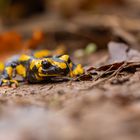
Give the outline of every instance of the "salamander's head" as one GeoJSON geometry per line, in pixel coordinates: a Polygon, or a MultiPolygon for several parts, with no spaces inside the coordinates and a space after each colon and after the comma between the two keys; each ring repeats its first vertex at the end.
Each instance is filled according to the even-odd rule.
{"type": "Polygon", "coordinates": [[[41,67],[39,69],[39,73],[41,74],[45,74],[43,75],[47,74],[48,69],[52,66],[50,62],[44,59],[44,60],[41,61],[41,67]]]}
{"type": "Polygon", "coordinates": [[[58,67],[53,64],[55,63],[52,59],[46,58],[41,60],[39,61],[41,61],[40,64],[40,65],[38,69],[38,75],[41,77],[55,76],[59,76],[61,74],[57,72],[59,71],[56,71],[57,68],[55,67],[58,67]]]}
{"type": "Polygon", "coordinates": [[[49,68],[52,66],[50,62],[46,59],[42,59],[38,62],[40,63],[36,65],[38,66],[36,66],[38,70],[38,75],[41,77],[49,76],[48,73],[49,68]]]}
{"type": "Polygon", "coordinates": [[[48,73],[49,68],[53,65],[47,60],[49,59],[40,59],[38,60],[33,60],[30,65],[30,69],[39,76],[42,77],[49,76],[48,73]]]}

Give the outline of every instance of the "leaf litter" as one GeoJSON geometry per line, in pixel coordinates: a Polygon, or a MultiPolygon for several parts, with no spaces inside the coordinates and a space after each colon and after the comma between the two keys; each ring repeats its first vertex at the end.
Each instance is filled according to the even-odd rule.
{"type": "Polygon", "coordinates": [[[94,67],[90,67],[87,69],[85,74],[81,76],[80,76],[75,80],[91,80],[95,81],[91,87],[85,90],[93,89],[92,88],[100,84],[101,83],[105,82],[113,78],[113,81],[109,82],[112,84],[118,84],[123,83],[129,81],[129,77],[125,78],[122,79],[122,76],[127,74],[131,74],[136,72],[140,70],[140,52],[137,50],[131,48],[127,45],[123,43],[111,42],[108,45],[109,55],[108,64],[106,64],[96,68],[94,67]]]}

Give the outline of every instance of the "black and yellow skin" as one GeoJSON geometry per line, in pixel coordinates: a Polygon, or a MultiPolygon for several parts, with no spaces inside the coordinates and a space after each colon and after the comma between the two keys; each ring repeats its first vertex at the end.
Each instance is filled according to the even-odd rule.
{"type": "Polygon", "coordinates": [[[41,55],[40,53],[38,58],[31,56],[25,55],[15,56],[11,59],[5,63],[5,66],[3,71],[1,75],[0,81],[0,85],[6,85],[10,86],[14,83],[17,87],[18,85],[18,81],[13,79],[16,75],[18,75],[22,76],[24,81],[28,81],[30,83],[35,83],[46,82],[51,81],[52,78],[57,77],[67,76],[68,77],[72,77],[72,78],[80,75],[84,73],[84,70],[80,64],[76,65],[71,61],[69,55],[51,56],[41,57],[41,55]]]}

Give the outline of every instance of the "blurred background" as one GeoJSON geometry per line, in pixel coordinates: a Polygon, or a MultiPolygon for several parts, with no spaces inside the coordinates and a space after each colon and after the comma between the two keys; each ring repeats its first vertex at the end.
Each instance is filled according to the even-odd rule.
{"type": "Polygon", "coordinates": [[[40,47],[40,42],[36,43],[27,43],[29,39],[34,38],[33,36],[40,36],[40,33],[36,34],[32,32],[44,32],[45,38],[44,45],[41,45],[47,48],[52,49],[59,45],[63,45],[67,47],[68,50],[73,50],[78,48],[82,48],[89,44],[89,43],[94,42],[98,47],[98,49],[104,49],[110,41],[122,42],[134,47],[139,48],[140,38],[140,0],[69,0],[71,1],[63,0],[4,0],[0,0],[0,30],[1,34],[0,37],[1,41],[0,50],[1,52],[9,50],[16,52],[22,48],[30,47],[35,46],[40,47]],[[26,39],[26,42],[22,41],[26,39]],[[13,47],[7,47],[11,45],[13,47]],[[37,45],[30,45],[35,44],[37,45]]]}
{"type": "Polygon", "coordinates": [[[39,14],[44,14],[48,15],[50,14],[54,16],[55,15],[67,18],[75,16],[81,14],[108,14],[123,15],[133,17],[138,17],[140,14],[139,7],[140,9],[140,0],[73,0],[69,1],[63,0],[23,0],[25,1],[19,0],[1,0],[0,3],[0,13],[2,20],[2,22],[6,22],[7,24],[11,24],[10,22],[17,22],[15,21],[24,18],[29,18],[32,16],[39,14]]]}

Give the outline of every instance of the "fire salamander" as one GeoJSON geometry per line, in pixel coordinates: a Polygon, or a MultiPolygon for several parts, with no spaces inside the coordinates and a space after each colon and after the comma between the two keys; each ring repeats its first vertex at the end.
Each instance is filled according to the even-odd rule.
{"type": "Polygon", "coordinates": [[[51,56],[44,56],[44,52],[43,54],[41,50],[40,54],[38,51],[38,54],[35,58],[35,55],[33,56],[22,54],[24,55],[18,55],[13,57],[8,61],[5,63],[4,68],[1,74],[0,81],[0,86],[5,86],[3,85],[10,86],[14,84],[14,85],[18,86],[18,80],[15,80],[16,75],[20,75],[23,79],[23,81],[27,81],[30,83],[39,83],[44,82],[51,81],[52,78],[59,77],[67,76],[72,78],[80,75],[84,73],[84,69],[82,68],[81,64],[75,65],[71,60],[69,56],[70,55],[51,56]]]}

